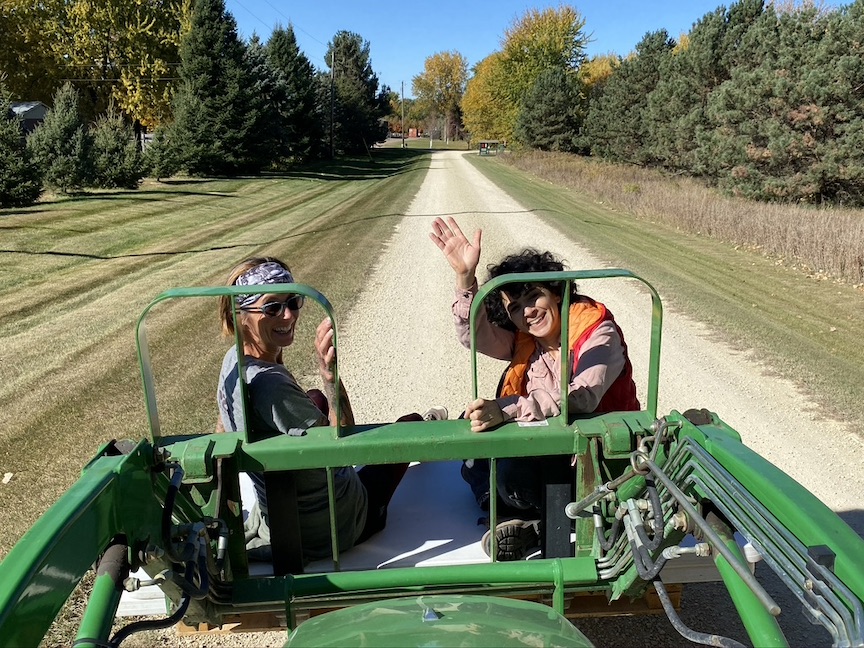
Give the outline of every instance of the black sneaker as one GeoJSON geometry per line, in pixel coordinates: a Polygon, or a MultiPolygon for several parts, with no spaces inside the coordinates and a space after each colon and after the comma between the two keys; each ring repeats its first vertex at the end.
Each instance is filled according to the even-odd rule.
{"type": "MultiPolygon", "coordinates": [[[[500,523],[495,527],[496,547],[496,561],[512,561],[524,559],[536,550],[540,546],[539,525],[539,520],[530,520],[512,519],[500,523]]],[[[491,555],[491,537],[492,531],[491,529],[484,534],[481,540],[481,545],[486,555],[491,555]]]]}

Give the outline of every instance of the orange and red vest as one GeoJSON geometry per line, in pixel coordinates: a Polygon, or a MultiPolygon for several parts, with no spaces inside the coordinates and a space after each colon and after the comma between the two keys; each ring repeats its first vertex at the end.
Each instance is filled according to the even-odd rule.
{"type": "MultiPolygon", "coordinates": [[[[569,307],[568,339],[571,351],[571,377],[579,373],[578,361],[580,348],[602,322],[608,321],[612,323],[620,337],[625,360],[624,368],[603,396],[594,412],[598,414],[615,411],[639,411],[641,408],[636,395],[636,387],[632,377],[632,367],[623,336],[612,315],[603,304],[584,298],[569,307]]],[[[520,331],[516,333],[514,353],[510,366],[503,379],[499,397],[514,395],[527,396],[527,374],[530,359],[536,347],[535,337],[520,331]]]]}

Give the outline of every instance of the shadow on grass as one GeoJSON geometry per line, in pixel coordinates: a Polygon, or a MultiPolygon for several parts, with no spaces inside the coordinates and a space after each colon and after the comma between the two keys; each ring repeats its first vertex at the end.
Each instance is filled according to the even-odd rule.
{"type": "Polygon", "coordinates": [[[40,214],[45,211],[35,206],[28,208],[18,209],[0,210],[0,219],[10,216],[27,215],[31,215],[40,214]]]}
{"type": "Polygon", "coordinates": [[[110,260],[149,257],[161,257],[248,248],[255,248],[278,241],[285,241],[302,237],[311,236],[344,228],[351,225],[364,222],[390,218],[396,219],[405,217],[416,218],[423,218],[451,216],[470,213],[470,214],[487,213],[497,215],[507,214],[520,215],[527,212],[523,210],[509,212],[479,212],[475,211],[467,212],[449,212],[437,214],[419,214],[389,213],[344,220],[332,225],[294,232],[280,237],[265,240],[248,242],[240,244],[229,244],[179,250],[151,251],[144,253],[135,253],[111,255],[102,255],[52,250],[48,251],[39,251],[7,249],[0,249],[0,254],[16,254],[38,256],[46,256],[91,259],[96,260],[110,260]]]}
{"type": "Polygon", "coordinates": [[[381,179],[398,175],[414,170],[413,165],[418,158],[429,155],[430,151],[402,149],[373,149],[371,157],[346,158],[317,162],[295,169],[282,172],[268,172],[262,176],[291,179],[310,179],[326,181],[340,181],[381,179]]]}
{"type": "MultiPolygon", "coordinates": [[[[234,179],[281,178],[297,178],[327,180],[359,180],[391,177],[415,170],[414,162],[422,156],[429,155],[430,151],[401,149],[375,149],[373,158],[350,158],[316,163],[292,172],[274,173],[265,173],[258,176],[243,176],[234,179]]],[[[330,226],[294,232],[279,238],[240,244],[231,244],[181,250],[171,250],[111,255],[104,255],[59,250],[41,251],[21,249],[0,249],[0,253],[105,260],[146,257],[158,257],[257,247],[263,244],[323,233],[365,221],[405,217],[404,213],[390,213],[345,220],[330,226]]],[[[237,198],[237,195],[218,192],[201,192],[170,189],[172,190],[154,190],[101,192],[97,194],[80,194],[57,202],[97,199],[101,200],[160,201],[168,195],[195,195],[237,198]]],[[[183,180],[161,181],[178,187],[188,183],[211,182],[215,180],[183,180]]],[[[27,225],[16,225],[4,229],[28,229],[27,225]]],[[[39,213],[25,210],[20,213],[39,213]]],[[[440,216],[455,215],[449,212],[440,216]]]]}
{"type": "MultiPolygon", "coordinates": [[[[94,193],[80,192],[61,199],[42,201],[37,205],[60,205],[68,203],[87,201],[117,201],[152,202],[164,199],[166,195],[191,196],[209,196],[229,198],[236,197],[230,193],[165,189],[167,190],[120,190],[94,193]]],[[[22,214],[35,212],[21,211],[22,214]]],[[[8,214],[0,212],[0,216],[8,214]]],[[[187,184],[184,182],[176,184],[187,184]]]]}
{"type": "Polygon", "coordinates": [[[205,184],[228,180],[250,180],[271,178],[280,179],[305,179],[327,181],[340,181],[382,179],[402,174],[414,170],[413,165],[417,158],[428,155],[435,151],[404,149],[373,149],[371,157],[345,158],[316,162],[291,170],[276,172],[266,171],[256,175],[204,178],[171,178],[152,181],[166,187],[179,187],[175,189],[126,189],[92,192],[86,191],[74,192],[60,198],[39,201],[31,207],[6,210],[0,210],[0,218],[8,216],[38,214],[44,212],[40,207],[87,201],[113,201],[154,202],[164,199],[166,195],[187,196],[209,196],[231,198],[237,197],[232,193],[213,191],[199,191],[178,189],[183,186],[205,184]]]}

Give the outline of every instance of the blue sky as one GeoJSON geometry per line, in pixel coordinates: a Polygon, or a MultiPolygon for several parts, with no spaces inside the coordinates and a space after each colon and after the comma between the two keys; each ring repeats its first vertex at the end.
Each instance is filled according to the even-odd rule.
{"type": "MultiPolygon", "coordinates": [[[[338,30],[354,31],[370,43],[372,66],[380,81],[398,92],[404,80],[405,96],[411,96],[411,79],[423,71],[425,58],[439,52],[456,50],[466,58],[469,68],[499,48],[505,29],[530,8],[559,7],[560,2],[505,0],[437,0],[425,3],[385,0],[317,0],[313,2],[288,2],[277,0],[226,0],[226,7],[237,21],[241,37],[248,38],[255,31],[265,42],[276,24],[293,24],[300,48],[317,68],[325,68],[324,59],[328,43],[338,30]]],[[[587,0],[581,3],[571,3],[586,20],[585,31],[593,37],[587,51],[589,56],[611,52],[624,55],[630,52],[646,33],[664,28],[676,39],[680,33],[689,32],[694,22],[723,3],[712,0],[587,0]]]]}

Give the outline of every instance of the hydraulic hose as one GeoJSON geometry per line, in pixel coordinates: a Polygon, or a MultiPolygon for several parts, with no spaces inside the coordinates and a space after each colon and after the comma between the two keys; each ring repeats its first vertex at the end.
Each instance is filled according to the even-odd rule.
{"type": "Polygon", "coordinates": [[[663,540],[663,525],[664,527],[662,504],[654,480],[649,475],[645,479],[649,498],[653,511],[653,536],[647,547],[649,551],[653,551],[659,547],[663,540]]]}
{"type": "MultiPolygon", "coordinates": [[[[121,642],[133,634],[144,631],[157,630],[171,627],[179,622],[184,616],[191,602],[191,598],[187,593],[181,600],[176,610],[166,618],[157,620],[147,620],[134,622],[122,628],[112,637],[108,643],[108,648],[117,648],[121,642]]],[[[189,587],[193,588],[191,570],[187,568],[187,572],[185,578],[189,587]]]]}
{"type": "Polygon", "coordinates": [[[177,609],[169,616],[163,619],[157,620],[148,620],[135,622],[128,625],[119,630],[107,644],[108,648],[117,648],[121,642],[133,634],[138,632],[168,628],[179,622],[185,614],[190,604],[190,597],[186,596],[181,601],[177,609]]]}
{"type": "Polygon", "coordinates": [[[632,522],[628,517],[624,521],[635,565],[640,578],[647,581],[653,580],[660,572],[667,561],[668,557],[662,553],[658,556],[656,561],[652,561],[651,557],[646,546],[638,535],[632,522]]]}
{"type": "Polygon", "coordinates": [[[725,648],[746,648],[744,644],[730,638],[714,634],[701,633],[693,630],[684,624],[676,612],[667,591],[662,583],[659,579],[654,579],[653,584],[666,614],[676,631],[683,637],[694,643],[725,648]]]}
{"type": "Polygon", "coordinates": [[[609,538],[605,538],[605,530],[602,516],[600,512],[599,507],[595,506],[594,511],[595,529],[599,545],[604,553],[609,551],[617,540],[619,536],[622,522],[620,517],[617,514],[611,527],[609,538]]]}

